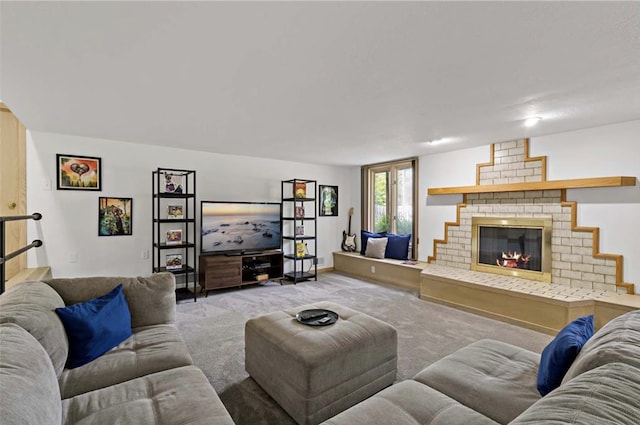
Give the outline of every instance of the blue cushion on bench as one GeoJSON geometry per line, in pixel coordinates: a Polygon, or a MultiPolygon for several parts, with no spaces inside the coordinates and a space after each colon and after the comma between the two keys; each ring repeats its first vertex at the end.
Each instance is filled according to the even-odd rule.
{"type": "Polygon", "coordinates": [[[385,258],[388,258],[402,260],[408,260],[408,251],[409,243],[411,238],[411,234],[397,234],[387,233],[386,236],[388,239],[388,241],[385,253],[385,258]]]}

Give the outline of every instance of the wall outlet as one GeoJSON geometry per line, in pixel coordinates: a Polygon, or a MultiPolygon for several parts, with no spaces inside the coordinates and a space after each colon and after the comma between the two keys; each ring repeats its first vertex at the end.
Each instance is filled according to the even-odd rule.
{"type": "Polygon", "coordinates": [[[142,260],[146,260],[149,259],[149,250],[144,250],[142,251],[141,252],[141,258],[142,260]]]}
{"type": "Polygon", "coordinates": [[[370,267],[371,273],[375,273],[376,271],[375,266],[372,266],[370,267]]]}
{"type": "Polygon", "coordinates": [[[324,258],[322,257],[317,257],[317,264],[319,265],[323,265],[324,263],[324,258]]]}
{"type": "Polygon", "coordinates": [[[76,263],[77,261],[77,252],[73,251],[71,252],[69,252],[69,262],[72,263],[76,263]]]}

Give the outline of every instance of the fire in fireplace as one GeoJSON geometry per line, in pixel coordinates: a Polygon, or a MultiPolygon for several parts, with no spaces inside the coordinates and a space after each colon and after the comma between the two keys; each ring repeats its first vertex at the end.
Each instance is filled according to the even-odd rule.
{"type": "Polygon", "coordinates": [[[552,219],[546,219],[491,217],[472,217],[472,258],[471,269],[476,270],[509,275],[549,282],[551,281],[551,239],[552,219]]]}

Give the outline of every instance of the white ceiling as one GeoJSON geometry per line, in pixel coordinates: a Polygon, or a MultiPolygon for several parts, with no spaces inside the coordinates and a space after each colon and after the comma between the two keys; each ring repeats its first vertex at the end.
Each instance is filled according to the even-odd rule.
{"type": "Polygon", "coordinates": [[[326,164],[357,165],[621,122],[640,118],[640,2],[101,2],[0,2],[1,22],[0,97],[31,130],[67,134],[205,151],[326,164]],[[524,128],[523,118],[540,115],[544,120],[535,128],[524,128]],[[450,137],[450,144],[428,146],[424,141],[450,137]]]}

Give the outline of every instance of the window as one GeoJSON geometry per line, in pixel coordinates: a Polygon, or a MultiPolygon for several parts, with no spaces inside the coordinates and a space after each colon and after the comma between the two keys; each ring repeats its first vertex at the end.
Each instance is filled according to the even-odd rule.
{"type": "Polygon", "coordinates": [[[413,217],[418,217],[417,210],[417,182],[418,158],[412,158],[386,163],[369,165],[362,167],[362,229],[377,232],[388,232],[400,234],[412,233],[409,257],[416,259],[416,247],[417,223],[413,217]]]}

